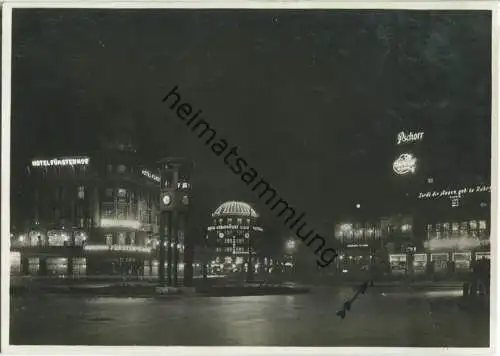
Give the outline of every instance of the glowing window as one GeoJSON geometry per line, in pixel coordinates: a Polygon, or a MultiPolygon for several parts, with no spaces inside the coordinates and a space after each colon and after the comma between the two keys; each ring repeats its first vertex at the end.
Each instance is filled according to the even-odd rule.
{"type": "Polygon", "coordinates": [[[78,192],[77,194],[79,199],[84,199],[85,197],[85,188],[83,186],[79,186],[78,188],[78,192]]]}
{"type": "Polygon", "coordinates": [[[123,198],[125,198],[127,193],[126,189],[122,188],[119,188],[118,191],[118,197],[123,198]]]}

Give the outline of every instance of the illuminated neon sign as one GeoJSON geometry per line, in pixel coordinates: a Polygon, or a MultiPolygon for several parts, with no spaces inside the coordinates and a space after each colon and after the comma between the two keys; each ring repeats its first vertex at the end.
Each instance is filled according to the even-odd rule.
{"type": "MultiPolygon", "coordinates": [[[[141,173],[148,178],[160,183],[161,181],[161,180],[160,176],[154,174],[147,170],[142,170],[141,173]]],[[[190,188],[190,184],[187,182],[178,182],[177,185],[178,189],[188,189],[190,188]]]]}
{"type": "Polygon", "coordinates": [[[33,160],[32,162],[32,166],[35,167],[39,167],[62,166],[67,166],[84,165],[88,165],[90,160],[88,157],[70,157],[66,158],[55,158],[48,160],[33,160]]]}
{"type": "Polygon", "coordinates": [[[418,199],[428,199],[444,197],[449,197],[451,198],[456,197],[460,197],[465,194],[476,193],[491,192],[491,187],[484,185],[479,185],[475,187],[464,187],[457,189],[444,189],[439,191],[435,191],[421,192],[418,195],[418,199]]]}
{"type": "Polygon", "coordinates": [[[402,131],[403,132],[398,133],[396,140],[396,141],[398,145],[403,144],[410,143],[423,140],[424,132],[415,132],[417,133],[412,132],[406,133],[402,131]]]}
{"type": "Polygon", "coordinates": [[[112,251],[131,252],[135,252],[150,253],[152,249],[148,247],[139,246],[127,245],[85,245],[83,250],[92,251],[112,251]]]}
{"type": "Polygon", "coordinates": [[[139,221],[133,220],[126,220],[106,219],[101,219],[101,227],[105,228],[106,227],[116,227],[134,229],[139,229],[141,225],[139,221]]]}
{"type": "Polygon", "coordinates": [[[416,169],[416,159],[413,155],[408,153],[403,153],[405,154],[401,154],[394,162],[393,165],[393,169],[396,174],[401,175],[405,175],[409,173],[414,173],[416,169]]]}
{"type": "MultiPolygon", "coordinates": [[[[219,225],[215,226],[210,226],[206,229],[209,231],[220,230],[249,230],[249,226],[247,225],[219,225]]],[[[252,230],[257,231],[263,231],[262,227],[254,226],[253,225],[252,230]]]]}
{"type": "Polygon", "coordinates": [[[162,181],[161,180],[160,177],[154,174],[147,170],[142,170],[142,174],[147,177],[158,182],[162,181]]]}

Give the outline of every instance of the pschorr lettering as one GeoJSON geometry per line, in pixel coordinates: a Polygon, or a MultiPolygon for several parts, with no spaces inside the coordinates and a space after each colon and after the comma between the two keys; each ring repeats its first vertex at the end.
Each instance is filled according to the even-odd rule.
{"type": "Polygon", "coordinates": [[[397,145],[401,144],[413,142],[423,140],[424,132],[419,132],[413,133],[415,132],[410,132],[407,134],[403,131],[397,134],[397,145]]]}

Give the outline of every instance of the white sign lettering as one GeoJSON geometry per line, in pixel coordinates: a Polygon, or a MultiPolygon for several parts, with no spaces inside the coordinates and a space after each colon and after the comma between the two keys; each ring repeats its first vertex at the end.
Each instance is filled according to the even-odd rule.
{"type": "Polygon", "coordinates": [[[62,166],[67,166],[84,165],[88,165],[90,160],[88,157],[74,157],[70,158],[55,158],[48,160],[33,160],[32,162],[32,166],[35,167],[39,167],[62,166]]]}
{"type": "Polygon", "coordinates": [[[105,228],[108,227],[117,227],[133,229],[137,230],[141,227],[141,223],[139,221],[133,220],[126,220],[110,219],[105,218],[101,219],[101,227],[105,228]]]}
{"type": "Polygon", "coordinates": [[[434,191],[422,192],[418,193],[418,199],[431,199],[443,197],[460,197],[465,194],[476,193],[487,192],[491,192],[491,187],[484,185],[479,185],[475,187],[464,187],[457,189],[445,189],[438,191],[434,191]]]}
{"type": "Polygon", "coordinates": [[[401,175],[405,175],[409,173],[414,173],[416,169],[416,158],[411,154],[405,153],[403,154],[402,154],[394,161],[393,165],[393,169],[396,174],[401,175]]]}
{"type": "MultiPolygon", "coordinates": [[[[220,230],[249,230],[249,226],[245,225],[219,225],[215,226],[210,226],[206,229],[209,231],[220,230]]],[[[257,231],[263,231],[262,227],[254,226],[253,225],[252,230],[257,231]]]]}
{"type": "Polygon", "coordinates": [[[126,245],[85,245],[83,250],[92,251],[119,251],[138,252],[147,253],[151,252],[151,248],[147,247],[140,246],[126,245]]]}
{"type": "MultiPolygon", "coordinates": [[[[157,182],[161,182],[161,180],[160,176],[154,174],[147,170],[142,170],[141,174],[145,176],[148,178],[153,180],[157,182]]],[[[188,189],[190,188],[190,184],[188,182],[182,181],[183,182],[178,182],[177,185],[178,189],[188,189]]]]}
{"type": "Polygon", "coordinates": [[[403,132],[398,133],[396,141],[398,145],[423,140],[424,132],[415,132],[417,133],[412,132],[406,133],[402,131],[403,132]]]}
{"type": "Polygon", "coordinates": [[[154,174],[147,170],[142,170],[142,174],[147,177],[158,182],[162,181],[161,180],[160,177],[154,174]]]}

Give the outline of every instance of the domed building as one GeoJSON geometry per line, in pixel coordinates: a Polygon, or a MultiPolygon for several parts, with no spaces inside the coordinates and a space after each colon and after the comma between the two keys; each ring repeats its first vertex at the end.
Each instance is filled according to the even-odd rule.
{"type": "Polygon", "coordinates": [[[235,201],[228,201],[219,206],[212,214],[212,225],[208,227],[208,243],[213,252],[212,259],[209,265],[210,274],[221,274],[233,272],[241,272],[247,270],[249,256],[252,256],[252,262],[258,268],[257,252],[255,249],[255,242],[259,239],[263,229],[259,226],[258,221],[259,214],[247,203],[235,201]]]}

